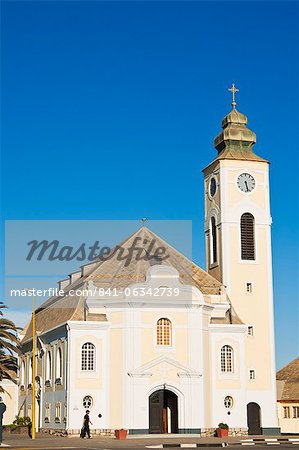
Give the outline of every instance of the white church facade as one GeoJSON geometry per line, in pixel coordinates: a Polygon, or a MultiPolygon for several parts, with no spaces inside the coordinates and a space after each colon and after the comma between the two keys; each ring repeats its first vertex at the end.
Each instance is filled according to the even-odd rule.
{"type": "MultiPolygon", "coordinates": [[[[115,429],[124,428],[135,434],[160,433],[197,433],[203,436],[212,435],[219,422],[227,423],[232,434],[277,434],[272,276],[268,162],[255,154],[252,149],[256,139],[255,134],[246,127],[247,117],[237,111],[233,100],[233,109],[222,121],[222,132],[214,139],[218,155],[204,170],[205,198],[206,271],[196,265],[150,230],[144,226],[120,245],[127,251],[137,240],[147,258],[133,259],[128,266],[116,254],[83,266],[58,284],[66,295],[48,299],[36,312],[36,326],[38,338],[36,385],[37,392],[36,401],[38,428],[71,434],[79,433],[85,409],[89,409],[94,433],[112,434],[115,429]],[[164,248],[167,258],[151,257],[149,246],[153,241],[156,248],[164,248]],[[75,297],[69,294],[71,290],[79,293],[75,297]]],[[[20,364],[19,413],[31,416],[32,358],[32,330],[30,322],[21,333],[23,354],[20,364]]]]}

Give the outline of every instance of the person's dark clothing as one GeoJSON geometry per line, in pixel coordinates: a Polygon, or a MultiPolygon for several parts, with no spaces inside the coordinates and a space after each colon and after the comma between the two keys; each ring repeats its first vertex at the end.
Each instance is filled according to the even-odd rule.
{"type": "Polygon", "coordinates": [[[88,414],[87,413],[84,417],[84,425],[82,429],[81,437],[83,438],[87,435],[89,439],[90,437],[90,429],[89,425],[90,419],[88,414]]]}

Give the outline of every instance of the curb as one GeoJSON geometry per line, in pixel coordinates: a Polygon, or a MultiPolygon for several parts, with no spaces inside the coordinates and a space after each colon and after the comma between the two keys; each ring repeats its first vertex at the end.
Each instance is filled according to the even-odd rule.
{"type": "Polygon", "coordinates": [[[199,443],[190,443],[176,444],[172,443],[174,444],[164,444],[150,445],[145,447],[148,448],[172,448],[170,447],[176,448],[180,447],[181,448],[188,448],[207,447],[224,447],[228,444],[224,443],[207,443],[203,444],[199,443]]]}
{"type": "Polygon", "coordinates": [[[266,439],[260,438],[251,439],[241,440],[236,442],[202,443],[187,443],[179,444],[175,443],[171,444],[165,444],[149,445],[145,447],[153,449],[157,448],[168,448],[175,447],[186,448],[209,447],[224,447],[240,445],[244,446],[265,445],[273,445],[290,444],[299,445],[299,438],[272,438],[266,439]]]}
{"type": "Polygon", "coordinates": [[[268,445],[292,444],[299,444],[299,438],[255,438],[251,439],[241,440],[238,442],[230,442],[224,443],[227,445],[225,446],[238,445],[257,445],[261,444],[268,445]]]}

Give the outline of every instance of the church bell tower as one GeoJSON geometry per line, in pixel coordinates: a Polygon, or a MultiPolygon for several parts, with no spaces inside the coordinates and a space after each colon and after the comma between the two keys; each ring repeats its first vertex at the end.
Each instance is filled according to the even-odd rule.
{"type": "Polygon", "coordinates": [[[276,394],[274,340],[271,235],[271,220],[269,194],[269,162],[254,153],[253,147],[256,142],[256,135],[247,126],[247,117],[236,109],[235,95],[238,90],[232,84],[232,110],[222,121],[222,131],[213,141],[218,154],[215,159],[203,170],[205,191],[205,218],[206,264],[208,273],[223,283],[226,287],[232,306],[243,323],[247,325],[248,333],[246,340],[246,381],[247,403],[257,403],[261,409],[261,429],[264,434],[277,431],[276,410],[276,394]]]}

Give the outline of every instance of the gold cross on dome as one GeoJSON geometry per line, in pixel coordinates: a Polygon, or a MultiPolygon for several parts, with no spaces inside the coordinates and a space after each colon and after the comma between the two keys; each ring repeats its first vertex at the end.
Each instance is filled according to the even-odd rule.
{"type": "Polygon", "coordinates": [[[234,110],[236,108],[236,104],[235,97],[236,92],[239,92],[239,89],[235,87],[235,84],[233,83],[231,88],[227,89],[231,92],[232,92],[232,106],[234,110]]]}

